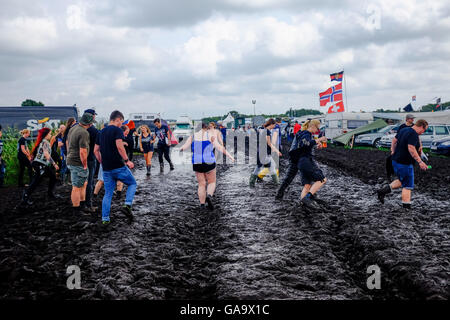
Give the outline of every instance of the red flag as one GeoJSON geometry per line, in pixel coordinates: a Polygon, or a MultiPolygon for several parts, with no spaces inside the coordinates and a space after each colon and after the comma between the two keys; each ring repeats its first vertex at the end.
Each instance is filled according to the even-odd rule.
{"type": "Polygon", "coordinates": [[[329,113],[345,112],[344,111],[344,105],[343,101],[340,101],[335,104],[329,107],[328,112],[329,113]]]}
{"type": "Polygon", "coordinates": [[[325,91],[321,93],[319,93],[320,102],[320,106],[326,106],[327,103],[330,102],[330,96],[332,92],[332,88],[330,88],[325,91]]]}

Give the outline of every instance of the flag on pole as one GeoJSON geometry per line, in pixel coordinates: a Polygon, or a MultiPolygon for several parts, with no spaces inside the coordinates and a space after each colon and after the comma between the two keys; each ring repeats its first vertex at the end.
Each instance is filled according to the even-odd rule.
{"type": "Polygon", "coordinates": [[[436,101],[436,105],[437,103],[436,108],[437,110],[440,106],[441,100],[441,98],[437,98],[436,101]]]}
{"type": "Polygon", "coordinates": [[[410,103],[402,109],[406,112],[412,112],[413,110],[411,103],[410,103]]]}
{"type": "Polygon", "coordinates": [[[416,95],[415,95],[413,96],[412,97],[412,101],[416,101],[416,95]]]}
{"type": "Polygon", "coordinates": [[[319,94],[320,102],[320,106],[326,106],[327,103],[330,102],[330,95],[332,91],[332,89],[330,88],[325,91],[320,93],[319,94]]]}
{"type": "Polygon", "coordinates": [[[328,112],[329,113],[333,113],[344,112],[345,110],[343,101],[340,101],[335,104],[329,107],[328,112]]]}
{"type": "Polygon", "coordinates": [[[320,101],[320,106],[325,106],[329,102],[334,102],[343,100],[342,89],[342,83],[340,83],[336,85],[321,93],[319,93],[320,101]]]}
{"type": "Polygon", "coordinates": [[[343,75],[344,71],[341,71],[341,72],[330,74],[331,81],[342,81],[343,79],[343,75]]]}

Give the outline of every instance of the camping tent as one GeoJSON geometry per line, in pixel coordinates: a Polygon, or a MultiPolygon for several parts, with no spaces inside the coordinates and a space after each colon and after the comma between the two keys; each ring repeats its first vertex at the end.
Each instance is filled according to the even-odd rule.
{"type": "Polygon", "coordinates": [[[333,140],[341,143],[345,145],[347,145],[350,140],[351,140],[353,135],[355,135],[367,132],[385,127],[387,125],[385,121],[381,119],[379,119],[365,126],[360,127],[354,130],[348,132],[344,134],[333,139],[333,140]]]}

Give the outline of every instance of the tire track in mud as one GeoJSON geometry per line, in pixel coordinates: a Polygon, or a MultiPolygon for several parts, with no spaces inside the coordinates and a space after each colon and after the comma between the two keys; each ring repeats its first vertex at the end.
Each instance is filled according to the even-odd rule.
{"type": "Polygon", "coordinates": [[[279,203],[274,201],[276,187],[270,183],[258,184],[255,190],[248,189],[248,177],[251,170],[250,166],[232,166],[223,178],[219,195],[224,207],[224,220],[238,235],[223,253],[227,261],[221,264],[218,279],[218,297],[224,299],[232,298],[241,299],[346,299],[365,298],[365,294],[348,275],[346,267],[335,255],[330,245],[334,239],[327,227],[328,219],[325,215],[312,217],[306,215],[293,203],[279,203]]]}
{"type": "Polygon", "coordinates": [[[320,194],[331,205],[328,211],[334,223],[329,228],[336,238],[333,246],[337,256],[349,265],[349,275],[354,278],[356,283],[375,299],[398,298],[422,298],[441,299],[450,296],[448,283],[450,246],[448,225],[449,215],[446,203],[422,194],[413,194],[417,209],[406,214],[399,206],[400,193],[396,193],[387,200],[385,205],[379,204],[373,191],[379,186],[368,185],[355,178],[347,177],[332,168],[327,167],[323,168],[330,180],[320,194]],[[381,268],[383,286],[382,290],[367,290],[366,284],[367,274],[365,274],[367,267],[376,264],[381,268]]]}
{"type": "MultiPolygon", "coordinates": [[[[214,212],[200,211],[197,196],[197,184],[191,165],[179,164],[173,172],[166,172],[162,175],[157,173],[154,166],[151,178],[146,178],[142,159],[139,160],[135,175],[138,181],[138,191],[134,202],[135,220],[131,226],[124,223],[113,224],[113,228],[104,234],[103,243],[82,258],[88,264],[87,268],[92,270],[88,284],[91,290],[81,298],[86,299],[99,298],[106,299],[208,299],[215,298],[217,264],[222,262],[221,233],[225,231],[228,237],[233,236],[233,232],[223,225],[220,218],[220,208],[214,212]]],[[[218,178],[226,171],[227,166],[220,166],[218,178]]]]}
{"type": "Polygon", "coordinates": [[[306,214],[299,205],[300,188],[298,178],[294,181],[283,202],[274,202],[276,187],[267,179],[253,190],[248,187],[248,178],[253,166],[243,164],[218,167],[217,209],[213,212],[199,210],[195,178],[191,165],[176,165],[176,170],[159,176],[155,162],[151,178],[146,178],[143,159],[138,157],[135,175],[138,181],[138,190],[135,200],[135,222],[129,225],[119,210],[124,200],[113,200],[110,230],[103,230],[99,224],[100,217],[72,216],[64,212],[67,203],[54,211],[54,203],[40,203],[24,216],[5,215],[5,237],[2,241],[1,253],[10,255],[0,263],[0,274],[11,279],[4,297],[91,299],[372,299],[449,298],[450,241],[448,204],[430,196],[414,192],[413,198],[417,208],[407,215],[398,208],[399,194],[392,195],[383,206],[377,203],[373,190],[378,187],[347,176],[334,168],[323,166],[329,181],[319,194],[330,206],[316,213],[306,214]],[[82,274],[82,291],[65,289],[65,266],[79,264],[82,274]],[[370,291],[366,288],[367,266],[378,263],[382,272],[382,289],[370,291]]]}

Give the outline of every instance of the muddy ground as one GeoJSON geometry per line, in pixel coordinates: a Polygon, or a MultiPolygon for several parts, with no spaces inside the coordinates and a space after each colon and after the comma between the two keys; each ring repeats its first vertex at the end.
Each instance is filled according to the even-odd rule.
{"type": "MultiPolygon", "coordinates": [[[[137,158],[134,173],[138,181],[138,189],[134,204],[135,220],[131,225],[119,211],[122,200],[115,200],[112,209],[112,224],[105,230],[100,223],[100,214],[76,216],[69,213],[69,188],[60,186],[58,192],[67,199],[58,202],[39,199],[26,211],[13,210],[21,192],[16,188],[0,189],[0,299],[294,299],[449,299],[450,248],[449,159],[432,159],[433,170],[418,175],[417,188],[413,194],[414,210],[404,213],[400,207],[400,194],[394,192],[382,206],[377,201],[373,192],[384,180],[384,155],[377,151],[330,149],[317,153],[329,181],[319,196],[328,203],[318,212],[305,211],[299,204],[299,177],[295,180],[282,202],[273,201],[276,189],[268,177],[253,190],[248,189],[248,180],[253,164],[220,165],[218,169],[218,185],[215,200],[217,207],[213,212],[200,210],[196,194],[196,181],[190,164],[178,164],[173,172],[158,173],[154,162],[152,177],[146,178],[142,157],[137,158]],[[82,290],[68,290],[66,286],[66,267],[77,264],[81,270],[82,290]],[[377,264],[381,270],[381,290],[368,290],[366,283],[368,266],[377,264]]],[[[282,159],[282,176],[288,160],[282,159]]]]}

